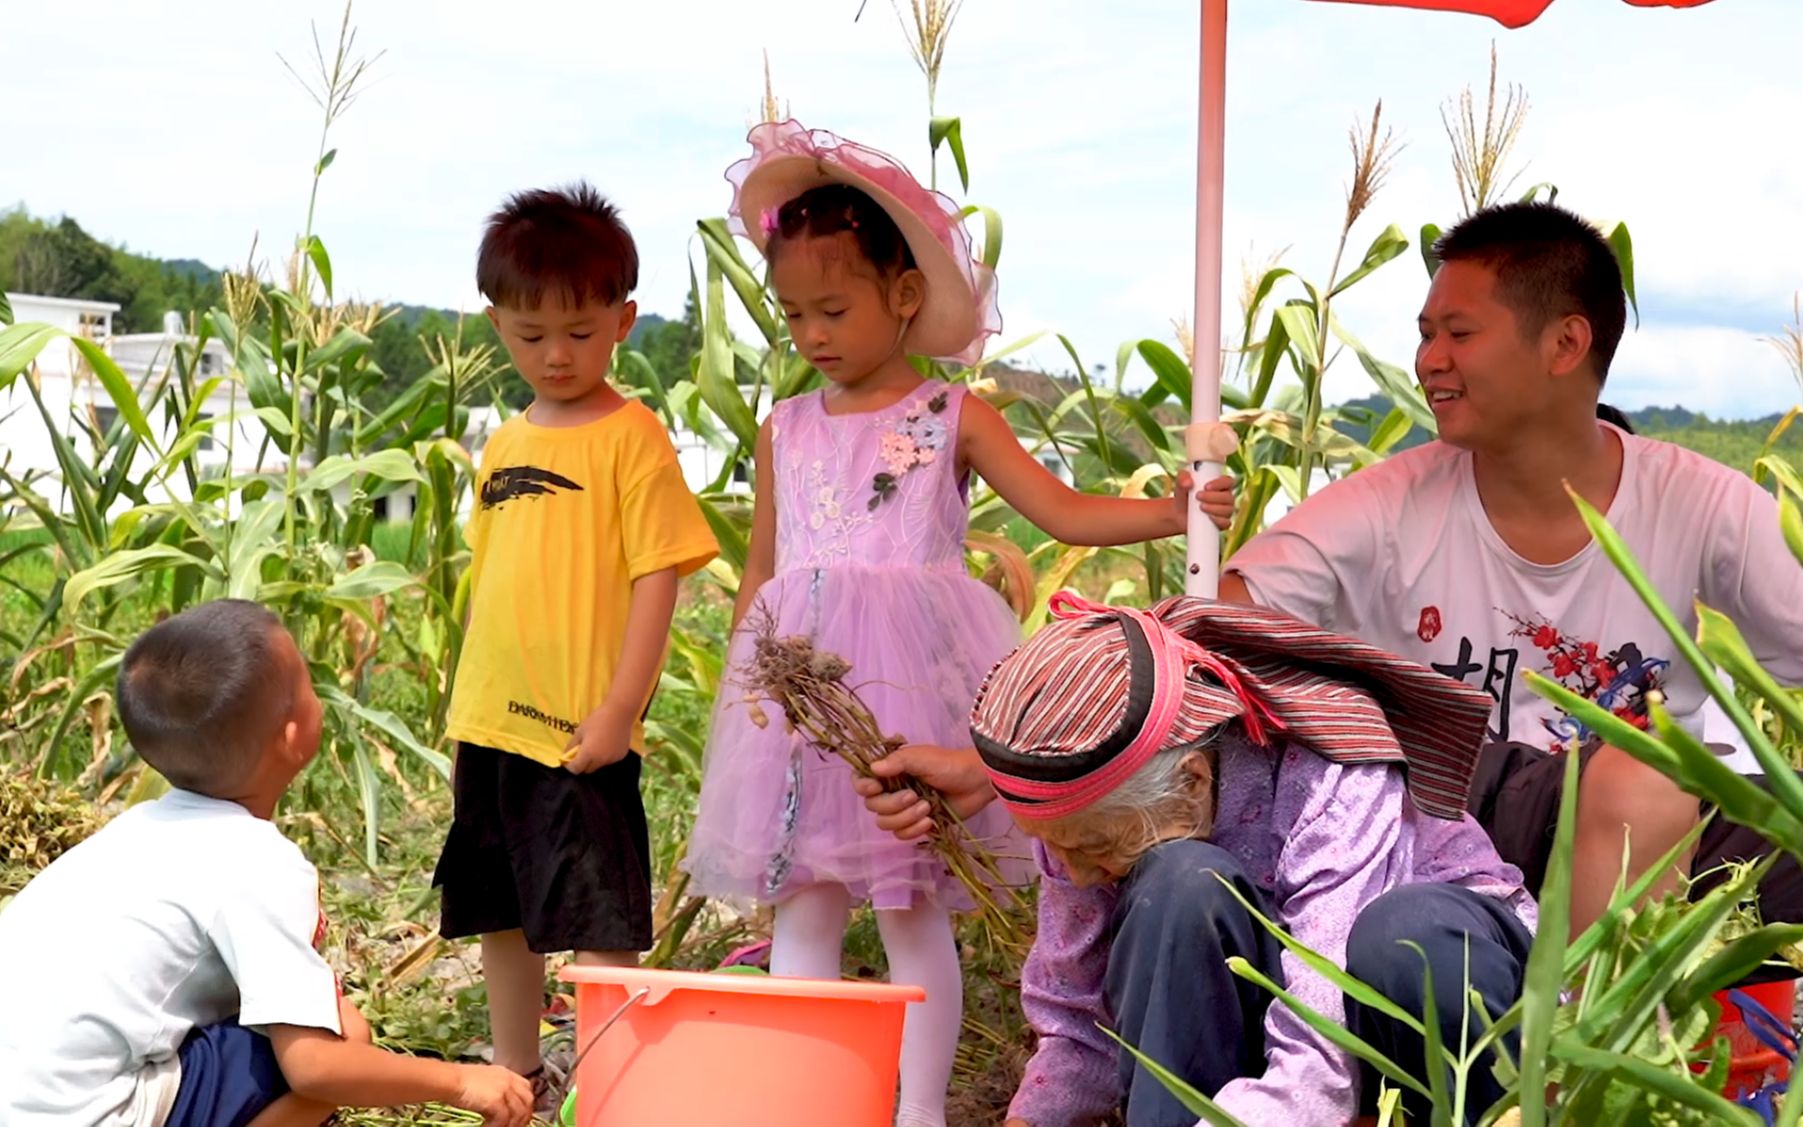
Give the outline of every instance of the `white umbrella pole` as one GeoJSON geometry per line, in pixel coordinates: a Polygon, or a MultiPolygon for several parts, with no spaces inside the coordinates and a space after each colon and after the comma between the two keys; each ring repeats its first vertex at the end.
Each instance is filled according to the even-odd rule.
{"type": "MultiPolygon", "coordinates": [[[[1228,0],[1201,0],[1196,213],[1195,304],[1193,313],[1192,418],[1186,436],[1186,451],[1196,488],[1221,474],[1223,459],[1236,447],[1232,431],[1219,425],[1220,407],[1222,246],[1226,44],[1228,0]]],[[[1186,594],[1213,597],[1218,593],[1220,534],[1204,513],[1194,505],[1188,513],[1186,594]]]]}

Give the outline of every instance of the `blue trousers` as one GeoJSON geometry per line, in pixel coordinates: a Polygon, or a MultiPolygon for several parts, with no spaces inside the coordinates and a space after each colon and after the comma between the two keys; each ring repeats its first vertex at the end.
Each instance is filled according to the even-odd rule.
{"type": "Polygon", "coordinates": [[[267,1037],[239,1025],[234,1018],[221,1023],[192,1030],[179,1051],[181,1078],[176,1100],[165,1127],[242,1127],[289,1090],[267,1037]]]}
{"type": "MultiPolygon", "coordinates": [[[[1164,842],[1142,858],[1122,884],[1104,991],[1118,1034],[1204,1093],[1215,1093],[1231,1079],[1261,1075],[1265,1070],[1263,1022],[1270,995],[1228,971],[1226,959],[1238,955],[1277,983],[1284,983],[1279,944],[1216,879],[1217,872],[1271,920],[1276,914],[1233,855],[1205,841],[1164,842]]],[[[1532,936],[1503,904],[1454,885],[1423,884],[1400,887],[1378,897],[1355,919],[1347,949],[1347,970],[1418,1018],[1425,1010],[1421,955],[1404,943],[1418,944],[1432,967],[1436,1010],[1444,1041],[1453,1048],[1461,1044],[1469,941],[1469,983],[1495,1016],[1517,999],[1532,936]]],[[[1149,1072],[1123,1051],[1120,1071],[1127,1127],[1193,1127],[1195,1121],[1149,1072]]],[[[1347,1000],[1347,1026],[1411,1075],[1426,1079],[1425,1044],[1406,1025],[1347,1000]]],[[[1481,1061],[1468,1076],[1468,1121],[1473,1122],[1503,1091],[1481,1061]]],[[[1363,1104],[1373,1108],[1377,1086],[1374,1071],[1363,1070],[1363,1104]]]]}

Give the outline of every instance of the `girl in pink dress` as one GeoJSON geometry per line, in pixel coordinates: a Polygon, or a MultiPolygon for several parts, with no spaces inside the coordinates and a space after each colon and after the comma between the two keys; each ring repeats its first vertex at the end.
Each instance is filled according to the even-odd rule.
{"type": "MultiPolygon", "coordinates": [[[[826,388],[777,403],[757,437],[754,527],[735,610],[728,669],[713,720],[698,814],[686,863],[698,893],[776,905],[771,967],[779,975],[838,979],[844,930],[853,904],[872,903],[894,981],[925,986],[928,1000],[910,1009],[904,1036],[897,1122],[905,1127],[940,1127],[961,1020],[961,973],[949,912],[970,907],[966,894],[929,852],[880,831],[853,788],[850,767],[788,733],[778,715],[759,725],[741,687],[753,640],[746,617],[769,615],[778,636],[803,635],[851,663],[850,680],[886,730],[912,744],[966,746],[970,710],[984,677],[1020,640],[1018,620],[995,591],[969,576],[964,559],[970,477],[978,473],[1024,516],[1065,544],[1118,545],[1182,533],[1185,517],[1181,488],[1164,499],[1132,500],[1077,493],[1027,453],[999,412],[959,384],[921,378],[909,355],[975,362],[999,324],[992,272],[974,258],[955,203],[920,186],[897,161],[869,149],[787,122],[761,125],[749,135],[754,154],[731,167],[733,228],[763,253],[796,350],[826,378],[826,388]]],[[[997,806],[972,819],[968,829],[999,856],[1024,862],[1025,851],[997,806]]]]}

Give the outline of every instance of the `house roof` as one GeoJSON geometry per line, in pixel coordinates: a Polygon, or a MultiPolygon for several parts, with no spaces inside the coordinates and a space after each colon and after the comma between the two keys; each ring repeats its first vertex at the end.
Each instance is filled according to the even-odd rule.
{"type": "Polygon", "coordinates": [[[9,302],[15,306],[24,303],[47,305],[54,307],[82,309],[112,313],[120,312],[122,306],[118,303],[86,299],[58,297],[8,292],[6,296],[9,302]]]}

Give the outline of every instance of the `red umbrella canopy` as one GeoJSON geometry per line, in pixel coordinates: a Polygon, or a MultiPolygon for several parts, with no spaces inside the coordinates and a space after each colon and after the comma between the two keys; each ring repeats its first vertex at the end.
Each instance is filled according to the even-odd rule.
{"type": "MultiPolygon", "coordinates": [[[[1357,3],[1397,7],[1458,12],[1488,16],[1511,28],[1524,26],[1539,17],[1551,4],[1553,0],[1330,0],[1330,2],[1357,3]]],[[[1634,6],[1684,8],[1698,6],[1710,0],[1624,0],[1634,6]]]]}

